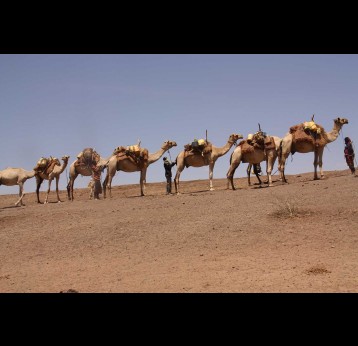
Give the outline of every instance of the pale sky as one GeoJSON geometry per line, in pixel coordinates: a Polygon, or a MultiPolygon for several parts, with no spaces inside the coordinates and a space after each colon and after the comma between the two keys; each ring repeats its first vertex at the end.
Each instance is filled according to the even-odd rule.
{"type": "MultiPolygon", "coordinates": [[[[41,156],[70,156],[69,164],[75,160],[77,155],[83,148],[93,147],[104,157],[109,157],[115,147],[136,144],[138,139],[152,153],[158,150],[165,140],[175,140],[178,146],[169,151],[173,161],[186,144],[197,138],[204,138],[207,129],[209,140],[216,146],[224,146],[231,133],[240,133],[246,136],[257,131],[260,122],[262,130],[271,135],[283,137],[293,125],[310,120],[315,113],[315,121],[329,131],[333,128],[333,118],[344,117],[349,120],[337,140],[326,147],[323,159],[324,171],[348,169],[343,154],[344,143],[343,138],[349,135],[355,144],[358,125],[356,114],[358,89],[358,54],[162,54],[14,54],[0,54],[0,117],[1,121],[0,170],[10,167],[18,167],[31,170],[41,156]]],[[[313,171],[313,153],[303,154],[297,153],[287,160],[286,175],[313,171]]],[[[148,167],[147,183],[165,181],[163,162],[162,158],[148,167]]],[[[183,169],[181,180],[208,179],[209,171],[207,167],[183,169]]],[[[131,173],[117,172],[111,185],[139,184],[139,172],[131,173]]],[[[217,160],[214,171],[214,178],[225,178],[232,150],[217,160]]],[[[86,187],[91,177],[78,176],[75,182],[75,188],[86,187]]],[[[25,183],[25,192],[35,192],[36,185],[34,177],[25,183]]],[[[0,194],[18,193],[18,187],[0,186],[0,194]]],[[[69,168],[60,177],[60,190],[66,189],[69,168]]],[[[241,164],[235,174],[235,178],[246,176],[247,164],[241,164]]],[[[40,191],[47,191],[48,182],[44,181],[40,191]]],[[[278,171],[276,162],[273,172],[278,171]]],[[[173,176],[177,170],[174,165],[173,176]]]]}

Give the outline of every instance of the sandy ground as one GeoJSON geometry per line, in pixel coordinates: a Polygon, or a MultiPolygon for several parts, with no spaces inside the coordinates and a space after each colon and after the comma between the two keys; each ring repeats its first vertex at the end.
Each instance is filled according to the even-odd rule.
{"type": "MultiPolygon", "coordinates": [[[[0,195],[0,292],[45,293],[74,291],[82,293],[106,292],[196,292],[358,292],[358,178],[351,175],[349,170],[326,172],[326,179],[314,181],[312,172],[288,177],[289,184],[282,184],[275,174],[273,187],[248,186],[245,178],[235,179],[238,190],[226,190],[226,179],[214,179],[215,191],[208,191],[208,180],[187,181],[181,182],[181,195],[165,195],[165,182],[147,184],[146,197],[140,197],[139,185],[113,186],[111,199],[89,200],[88,189],[75,189],[75,198],[73,202],[67,200],[67,191],[60,192],[63,203],[56,203],[56,191],[51,191],[48,205],[37,204],[35,193],[29,193],[24,197],[25,207],[14,207],[17,195],[0,195]]],[[[42,187],[40,198],[44,201],[47,185],[42,187]]]]}

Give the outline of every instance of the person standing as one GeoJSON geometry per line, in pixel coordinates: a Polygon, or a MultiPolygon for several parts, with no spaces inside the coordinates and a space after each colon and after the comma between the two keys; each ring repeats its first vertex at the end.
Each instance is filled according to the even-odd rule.
{"type": "Polygon", "coordinates": [[[346,161],[347,164],[350,169],[352,174],[355,174],[354,160],[355,156],[354,150],[353,148],[351,139],[349,137],[345,137],[345,144],[344,153],[346,161]]]}
{"type": "Polygon", "coordinates": [[[98,200],[100,199],[99,194],[102,194],[102,190],[101,179],[102,167],[100,166],[96,166],[94,163],[92,166],[92,171],[93,189],[93,196],[94,200],[98,200]]]}
{"type": "Polygon", "coordinates": [[[171,163],[167,158],[168,157],[163,157],[165,173],[166,181],[167,181],[166,190],[166,195],[172,194],[172,174],[171,170],[174,165],[176,165],[176,161],[171,163]]]}

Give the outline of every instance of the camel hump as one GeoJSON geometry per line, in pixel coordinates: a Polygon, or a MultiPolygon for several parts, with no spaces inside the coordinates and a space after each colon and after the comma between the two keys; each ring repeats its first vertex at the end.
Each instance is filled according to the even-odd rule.
{"type": "Polygon", "coordinates": [[[289,132],[292,134],[293,134],[298,130],[301,128],[303,128],[303,124],[299,124],[291,127],[290,128],[289,132]]]}
{"type": "MultiPolygon", "coordinates": [[[[247,140],[243,140],[237,145],[241,147],[241,150],[242,154],[246,154],[253,153],[254,151],[254,146],[250,143],[252,142],[247,140]]],[[[244,160],[244,157],[241,159],[244,160]]],[[[241,161],[244,162],[246,161],[241,161]]]]}

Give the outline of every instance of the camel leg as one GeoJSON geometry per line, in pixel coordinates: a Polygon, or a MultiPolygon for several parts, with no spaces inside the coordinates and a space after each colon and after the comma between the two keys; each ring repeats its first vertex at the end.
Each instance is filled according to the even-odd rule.
{"type": "Polygon", "coordinates": [[[267,172],[268,186],[271,187],[273,186],[272,179],[272,171],[274,163],[276,158],[275,159],[275,154],[271,152],[272,153],[267,153],[268,158],[267,156],[266,162],[267,172]]]}
{"type": "Polygon", "coordinates": [[[280,172],[280,180],[285,183],[288,183],[285,176],[285,167],[286,161],[291,151],[292,143],[292,138],[288,138],[290,139],[283,140],[281,141],[280,148],[278,152],[279,161],[278,164],[278,168],[280,172]]]}
{"type": "Polygon", "coordinates": [[[268,186],[271,187],[273,186],[272,182],[272,178],[271,173],[272,172],[271,168],[268,167],[266,172],[267,174],[267,178],[268,186]]]}
{"type": "Polygon", "coordinates": [[[146,179],[146,169],[145,167],[142,171],[141,169],[140,176],[140,182],[141,196],[145,196],[145,183],[144,183],[146,179]]]}
{"type": "Polygon", "coordinates": [[[45,204],[49,203],[48,202],[48,197],[50,192],[50,188],[52,181],[52,179],[49,179],[48,182],[48,187],[46,197],[44,203],[45,204]]]}
{"type": "Polygon", "coordinates": [[[174,180],[175,192],[177,194],[179,194],[179,184],[180,172],[177,170],[174,180]]]}
{"type": "MultiPolygon", "coordinates": [[[[248,185],[249,186],[251,186],[250,176],[251,174],[252,165],[250,162],[247,168],[248,185]]],[[[255,172],[255,167],[254,170],[255,172]]],[[[255,173],[256,175],[256,172],[255,173]]]]}
{"type": "Polygon", "coordinates": [[[58,187],[59,181],[59,176],[56,176],[56,191],[57,195],[58,203],[61,203],[62,202],[59,195],[59,191],[58,187]]]}
{"type": "Polygon", "coordinates": [[[43,181],[44,180],[40,177],[36,175],[36,179],[37,187],[36,186],[37,202],[40,203],[41,203],[39,197],[39,193],[40,187],[43,181]]]}
{"type": "Polygon", "coordinates": [[[19,197],[20,197],[16,203],[15,202],[15,206],[18,206],[20,203],[23,207],[24,206],[24,202],[23,204],[22,200],[25,194],[23,188],[23,182],[18,182],[19,188],[19,197]]]}
{"type": "Polygon", "coordinates": [[[322,179],[324,178],[323,167],[322,169],[323,165],[323,150],[321,150],[320,152],[319,150],[318,157],[318,163],[320,170],[320,178],[322,179]]]}
{"type": "Polygon", "coordinates": [[[232,161],[228,171],[226,175],[227,177],[227,189],[229,189],[229,185],[231,184],[232,190],[236,190],[233,179],[234,178],[234,174],[236,170],[240,163],[241,162],[237,163],[237,161],[232,161]]]}
{"type": "Polygon", "coordinates": [[[177,169],[176,174],[174,180],[175,192],[178,196],[180,194],[179,189],[179,182],[181,173],[184,169],[184,163],[182,164],[177,165],[177,169]]]}
{"type": "MultiPolygon", "coordinates": [[[[107,174],[106,179],[105,177],[106,187],[107,189],[108,187],[109,197],[112,198],[111,187],[113,176],[111,174],[107,174]]],[[[103,194],[104,192],[104,199],[106,195],[104,191],[103,194]]],[[[104,186],[104,183],[103,184],[104,186]]]]}
{"type": "Polygon", "coordinates": [[[227,173],[227,189],[229,189],[230,184],[232,188],[232,190],[236,190],[236,188],[235,188],[233,179],[235,171],[236,171],[237,166],[233,166],[235,167],[230,167],[228,172],[227,173]]]}
{"type": "Polygon", "coordinates": [[[288,182],[285,176],[285,165],[288,155],[283,155],[279,160],[278,168],[280,172],[280,180],[285,183],[289,183],[288,182]]]}
{"type": "MultiPolygon", "coordinates": [[[[106,196],[106,189],[108,178],[108,171],[105,178],[106,179],[104,179],[102,187],[103,191],[103,197],[105,200],[106,196]]],[[[90,200],[92,196],[92,192],[90,194],[90,200]]],[[[90,190],[92,191],[92,189],[90,190]]]]}
{"type": "Polygon", "coordinates": [[[71,199],[73,201],[74,200],[74,196],[73,192],[74,188],[74,180],[76,179],[72,179],[71,183],[70,184],[71,199]]]}
{"type": "Polygon", "coordinates": [[[70,195],[70,182],[68,183],[66,189],[67,187],[68,199],[69,200],[71,200],[70,195]]]}
{"type": "Polygon", "coordinates": [[[209,183],[210,191],[214,191],[215,189],[213,187],[213,174],[215,162],[210,162],[209,165],[209,183]]]}
{"type": "Polygon", "coordinates": [[[78,175],[78,173],[74,173],[76,174],[72,176],[70,176],[70,180],[67,186],[68,195],[68,199],[73,201],[74,199],[73,191],[74,189],[74,182],[78,175]]]}
{"type": "Polygon", "coordinates": [[[318,180],[319,179],[317,174],[318,158],[318,154],[317,150],[315,150],[314,155],[314,163],[313,161],[314,167],[314,180],[318,180]]]}

